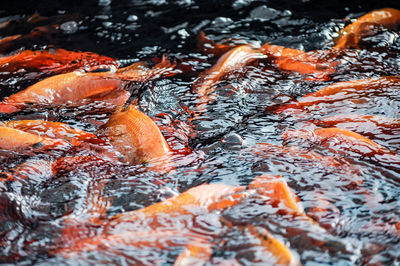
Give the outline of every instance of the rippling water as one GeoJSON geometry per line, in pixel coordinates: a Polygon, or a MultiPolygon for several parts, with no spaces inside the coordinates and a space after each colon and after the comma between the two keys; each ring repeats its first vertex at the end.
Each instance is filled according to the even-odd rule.
{"type": "MultiPolygon", "coordinates": [[[[200,101],[192,87],[197,77],[216,62],[217,58],[204,55],[196,47],[196,38],[201,30],[218,43],[228,40],[261,45],[267,42],[307,51],[330,48],[338,31],[346,24],[345,16],[354,18],[371,10],[386,7],[400,8],[396,1],[346,2],[306,1],[254,1],[250,0],[216,1],[181,0],[177,1],[122,1],[101,0],[92,2],[71,1],[68,5],[56,3],[15,3],[0,8],[0,22],[31,15],[33,9],[43,16],[62,16],[60,27],[54,32],[16,44],[15,49],[39,49],[50,47],[93,52],[115,58],[123,67],[137,61],[158,58],[165,54],[188,69],[185,73],[133,86],[139,108],[156,121],[176,155],[174,160],[178,166],[173,172],[162,174],[140,165],[123,165],[100,160],[66,161],[63,170],[53,177],[50,162],[59,157],[94,155],[88,150],[59,151],[43,154],[28,154],[0,151],[0,161],[4,175],[11,172],[14,180],[0,183],[0,261],[27,264],[92,264],[96,263],[137,264],[173,264],[188,242],[197,241],[202,245],[213,244],[210,264],[239,262],[247,265],[273,263],[275,259],[267,256],[251,233],[242,227],[249,224],[266,229],[289,247],[302,264],[368,264],[385,265],[400,263],[400,171],[393,161],[376,161],[357,156],[350,159],[314,144],[282,140],[282,133],[295,129],[314,128],[309,124],[337,114],[381,115],[399,120],[399,86],[371,95],[356,94],[351,100],[320,104],[306,108],[304,114],[277,114],[270,110],[336,82],[376,77],[400,75],[400,44],[399,31],[387,31],[369,38],[364,49],[348,51],[341,57],[340,65],[328,81],[309,78],[293,72],[281,71],[269,60],[260,60],[233,72],[215,85],[215,92],[204,111],[192,121],[188,112],[200,101]],[[118,214],[140,209],[204,183],[221,183],[234,186],[249,185],[254,178],[264,174],[281,175],[300,198],[306,213],[317,222],[283,213],[282,207],[269,204],[262,198],[253,195],[235,206],[219,211],[176,216],[160,215],[153,221],[130,220],[120,224],[98,224],[90,220],[93,213],[102,213],[104,220],[118,214]],[[95,248],[82,252],[74,244],[94,238],[95,248]],[[107,233],[109,237],[96,243],[96,237],[107,233]],[[156,222],[158,232],[148,230],[156,222]]],[[[96,134],[109,117],[110,111],[99,112],[104,106],[92,106],[79,108],[32,109],[13,115],[1,115],[1,120],[43,119],[62,122],[96,134]]],[[[0,95],[8,96],[46,77],[48,73],[4,73],[0,74],[0,95]]],[[[368,137],[393,151],[393,156],[398,156],[399,146],[398,128],[377,127],[368,137]]],[[[27,25],[2,33],[2,37],[15,34],[28,34],[27,25]]],[[[343,122],[337,126],[347,128],[343,122]]]]}

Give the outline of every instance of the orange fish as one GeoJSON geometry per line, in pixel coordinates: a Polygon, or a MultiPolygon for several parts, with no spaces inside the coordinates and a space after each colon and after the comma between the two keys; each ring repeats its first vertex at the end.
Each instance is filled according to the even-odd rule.
{"type": "Polygon", "coordinates": [[[123,221],[127,221],[141,217],[142,214],[149,217],[156,216],[162,214],[177,214],[181,215],[185,214],[189,214],[199,209],[209,210],[207,209],[214,209],[215,204],[229,195],[239,192],[244,191],[246,187],[240,186],[232,186],[221,184],[205,184],[190,189],[179,195],[170,198],[165,201],[154,204],[142,209],[117,215],[111,219],[110,224],[119,223],[123,221]]]}
{"type": "Polygon", "coordinates": [[[272,57],[280,70],[296,72],[303,75],[311,75],[316,78],[322,80],[330,80],[329,75],[335,72],[339,62],[334,60],[339,56],[337,51],[324,50],[305,52],[301,50],[294,49],[276,45],[271,45],[267,43],[260,48],[262,52],[270,57],[272,57]]]}
{"type": "Polygon", "coordinates": [[[157,126],[152,119],[131,105],[124,111],[118,111],[113,114],[104,126],[105,130],[105,135],[109,138],[111,143],[124,157],[125,162],[138,164],[145,163],[153,163],[158,159],[162,159],[166,165],[170,164],[170,148],[164,137],[157,126]]]}
{"type": "Polygon", "coordinates": [[[25,132],[20,130],[2,126],[0,126],[0,149],[10,150],[17,151],[23,150],[24,151],[33,151],[38,150],[42,151],[56,149],[65,149],[70,147],[69,143],[63,140],[59,139],[55,139],[46,137],[42,137],[38,135],[25,132]]]}
{"type": "Polygon", "coordinates": [[[231,72],[239,69],[253,61],[257,59],[261,59],[266,57],[260,50],[250,45],[240,45],[230,50],[224,54],[218,59],[217,63],[203,73],[201,75],[194,83],[193,88],[196,91],[201,95],[204,95],[212,91],[210,88],[214,85],[220,80],[227,74],[231,72]]]}
{"type": "Polygon", "coordinates": [[[14,72],[23,70],[30,71],[37,71],[55,74],[72,71],[76,69],[83,68],[89,71],[94,70],[99,67],[106,66],[108,67],[113,66],[117,67],[118,63],[112,58],[89,52],[75,52],[62,49],[50,49],[42,51],[35,51],[27,50],[5,57],[0,57],[0,72],[14,72]]]}
{"type": "MultiPolygon", "coordinates": [[[[351,131],[345,129],[337,128],[318,128],[311,132],[304,130],[296,130],[298,131],[290,130],[284,132],[283,137],[286,140],[293,138],[303,138],[326,147],[335,152],[343,155],[350,154],[354,155],[372,157],[376,155],[385,155],[385,154],[394,156],[393,152],[371,140],[361,135],[351,131]]],[[[399,159],[395,160],[399,162],[399,159]]]]}
{"type": "MultiPolygon", "coordinates": [[[[325,127],[334,127],[338,125],[342,125],[346,127],[343,129],[347,129],[347,124],[350,124],[348,127],[351,127],[351,124],[367,124],[372,123],[377,127],[383,129],[396,129],[400,128],[400,120],[398,119],[387,117],[376,115],[371,115],[349,114],[339,114],[341,115],[336,115],[323,118],[312,122],[318,125],[325,127]]],[[[363,129],[364,132],[368,133],[368,130],[363,129]]],[[[358,127],[354,126],[355,130],[358,127]]]]}
{"type": "Polygon", "coordinates": [[[237,46],[241,44],[247,44],[240,40],[233,40],[237,42],[238,43],[232,43],[232,41],[229,43],[225,43],[219,44],[212,40],[207,37],[203,31],[201,31],[197,37],[197,49],[203,53],[204,54],[209,55],[211,54],[216,57],[220,57],[221,56],[225,53],[237,46]]]}
{"type": "Polygon", "coordinates": [[[339,32],[339,36],[334,47],[335,48],[343,49],[344,48],[359,48],[359,45],[363,38],[368,36],[373,35],[381,28],[385,28],[389,30],[396,28],[400,23],[400,11],[396,9],[390,8],[383,8],[385,9],[376,10],[368,13],[362,16],[339,32]]]}
{"type": "Polygon", "coordinates": [[[322,155],[318,153],[311,151],[308,149],[304,149],[297,146],[283,146],[266,143],[259,143],[248,150],[262,160],[267,160],[272,162],[282,171],[287,171],[287,167],[291,167],[292,165],[297,163],[302,166],[297,166],[300,170],[310,168],[316,169],[317,168],[324,172],[334,173],[342,177],[344,182],[348,183],[349,186],[354,187],[354,186],[359,187],[363,182],[360,176],[362,172],[359,167],[337,156],[322,155]]]}
{"type": "Polygon", "coordinates": [[[193,265],[202,265],[208,262],[212,254],[212,247],[211,243],[204,243],[204,241],[199,240],[195,240],[197,241],[190,242],[185,246],[185,250],[181,252],[179,256],[175,259],[174,266],[193,265]]]}
{"type": "Polygon", "coordinates": [[[328,117],[313,121],[313,123],[319,126],[324,127],[336,127],[346,129],[363,135],[373,140],[379,140],[384,146],[396,148],[400,148],[400,139],[395,137],[400,134],[400,120],[393,118],[375,115],[367,115],[349,114],[344,115],[336,115],[328,117]]]}
{"type": "MultiPolygon", "coordinates": [[[[336,66],[340,63],[336,60],[339,56],[340,52],[336,50],[321,50],[306,52],[299,50],[276,45],[271,45],[267,43],[260,48],[260,51],[270,58],[272,58],[280,70],[296,72],[303,75],[311,75],[315,78],[321,80],[330,80],[329,75],[335,72],[336,66]]],[[[198,37],[198,48],[207,54],[213,54],[216,56],[220,56],[230,50],[239,45],[245,42],[242,40],[237,40],[236,43],[222,44],[218,44],[205,36],[203,32],[201,32],[198,37]]]]}
{"type": "Polygon", "coordinates": [[[306,95],[300,98],[295,103],[284,105],[275,110],[275,113],[280,113],[290,109],[302,109],[308,106],[315,106],[321,103],[332,103],[337,101],[350,100],[357,100],[361,95],[365,95],[368,97],[382,94],[391,89],[391,87],[398,87],[400,84],[400,77],[396,76],[385,76],[387,77],[373,78],[340,82],[329,85],[315,92],[306,95]]]}
{"type": "Polygon", "coordinates": [[[264,175],[258,177],[253,181],[249,184],[249,189],[256,189],[257,193],[261,195],[265,196],[269,198],[272,206],[278,206],[280,203],[293,213],[303,215],[304,211],[300,203],[300,199],[290,188],[286,182],[281,176],[264,175]]]}
{"type": "Polygon", "coordinates": [[[216,64],[209,69],[202,73],[198,79],[194,82],[192,90],[197,93],[199,98],[196,107],[195,111],[191,112],[195,118],[199,113],[204,112],[207,104],[213,99],[214,95],[214,87],[222,78],[228,74],[233,71],[238,70],[253,61],[257,59],[261,59],[267,57],[261,53],[261,51],[249,45],[241,45],[230,50],[221,56],[218,60],[216,64]]]}
{"type": "Polygon", "coordinates": [[[7,171],[1,173],[6,177],[3,179],[0,178],[0,181],[6,181],[10,182],[17,181],[23,183],[26,181],[31,181],[33,180],[37,182],[39,181],[43,181],[44,178],[48,178],[53,176],[54,172],[53,167],[54,162],[48,160],[40,159],[36,159],[32,160],[29,160],[7,171]]]}
{"type": "Polygon", "coordinates": [[[87,142],[96,144],[105,143],[95,135],[91,133],[78,129],[72,128],[68,125],[64,123],[39,120],[20,120],[14,121],[0,122],[0,126],[16,129],[26,132],[50,138],[63,139],[69,142],[74,145],[78,145],[82,142],[87,142]]]}
{"type": "MultiPolygon", "coordinates": [[[[190,230],[183,228],[179,231],[174,230],[171,224],[157,222],[157,217],[167,215],[170,217],[185,217],[185,215],[194,215],[200,212],[207,212],[210,205],[236,192],[244,191],[246,187],[238,187],[219,184],[213,184],[209,185],[205,184],[192,188],[181,194],[170,198],[166,200],[135,211],[127,212],[112,217],[106,225],[106,228],[102,235],[97,237],[84,239],[82,232],[78,232],[74,227],[67,226],[63,231],[63,240],[69,248],[59,250],[58,252],[67,254],[71,251],[95,250],[102,249],[101,244],[106,242],[123,244],[126,241],[130,241],[132,246],[136,246],[135,242],[139,241],[139,245],[147,245],[158,244],[153,240],[147,239],[147,244],[143,243],[139,234],[150,236],[152,235],[161,237],[164,234],[171,235],[167,232],[175,231],[172,235],[179,236],[184,236],[188,234],[195,236],[194,240],[198,240],[201,235],[190,233],[190,230]],[[129,228],[129,224],[146,219],[143,232],[132,232],[129,228]],[[119,230],[119,226],[122,226],[124,231],[119,230]],[[118,229],[113,230],[114,227],[118,229]]],[[[160,248],[166,248],[161,245],[160,248]]]]}
{"type": "Polygon", "coordinates": [[[88,73],[74,72],[53,76],[43,80],[27,88],[4,99],[0,104],[0,112],[11,113],[25,109],[30,104],[43,106],[76,105],[80,105],[96,101],[103,101],[118,106],[123,104],[128,100],[130,93],[123,88],[131,82],[144,82],[151,78],[155,78],[166,73],[171,70],[171,65],[165,58],[161,63],[157,64],[153,69],[149,69],[140,62],[124,68],[119,69],[115,72],[88,73]]]}
{"type": "Polygon", "coordinates": [[[289,248],[264,228],[257,226],[247,226],[246,229],[249,233],[255,237],[260,241],[260,244],[267,253],[272,253],[276,261],[275,261],[274,265],[286,265],[290,266],[301,265],[300,263],[289,248]]]}

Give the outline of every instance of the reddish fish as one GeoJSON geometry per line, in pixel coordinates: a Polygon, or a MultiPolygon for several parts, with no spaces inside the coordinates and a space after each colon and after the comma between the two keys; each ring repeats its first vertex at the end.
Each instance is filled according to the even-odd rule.
{"type": "Polygon", "coordinates": [[[167,73],[171,70],[171,65],[165,58],[161,63],[157,64],[153,69],[149,69],[140,62],[113,72],[90,73],[74,72],[53,76],[43,80],[31,86],[24,90],[5,98],[0,104],[0,112],[9,113],[17,112],[26,108],[28,104],[53,106],[66,105],[76,106],[96,101],[103,101],[118,106],[123,104],[128,100],[130,93],[123,88],[131,82],[145,82],[151,78],[155,78],[167,73]]]}
{"type": "Polygon", "coordinates": [[[386,8],[377,10],[370,12],[359,18],[355,21],[343,29],[339,33],[339,37],[336,41],[336,45],[333,47],[341,49],[345,48],[359,48],[359,44],[362,40],[364,38],[368,36],[373,35],[381,28],[385,28],[389,30],[396,28],[400,25],[400,11],[396,9],[390,8],[386,8]]]}
{"type": "Polygon", "coordinates": [[[6,57],[0,57],[0,72],[14,72],[23,70],[30,71],[37,71],[55,74],[63,73],[75,70],[75,69],[84,68],[89,71],[94,70],[99,67],[106,66],[110,67],[113,66],[117,67],[118,65],[115,59],[89,52],[75,52],[62,49],[47,49],[49,50],[37,51],[26,50],[6,57]]]}

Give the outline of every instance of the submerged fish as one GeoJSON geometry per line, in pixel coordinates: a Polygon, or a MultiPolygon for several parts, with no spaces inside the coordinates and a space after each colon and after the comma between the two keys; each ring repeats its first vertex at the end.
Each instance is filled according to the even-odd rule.
{"type": "Polygon", "coordinates": [[[382,30],[380,28],[393,29],[400,25],[400,11],[396,9],[392,8],[385,8],[378,10],[372,11],[362,16],[339,32],[339,37],[336,41],[334,48],[359,48],[359,45],[363,38],[376,34],[378,30],[382,30]]]}
{"type": "MultiPolygon", "coordinates": [[[[177,257],[174,265],[181,265],[188,262],[199,262],[204,263],[208,261],[212,252],[212,247],[216,245],[212,235],[206,235],[196,230],[195,223],[184,221],[192,221],[196,216],[204,214],[214,210],[220,211],[231,206],[230,204],[225,206],[217,203],[236,195],[241,195],[242,200],[247,197],[246,188],[219,184],[205,184],[190,189],[179,195],[138,210],[120,214],[112,217],[106,225],[106,229],[99,235],[84,239],[82,234],[73,230],[64,230],[63,235],[64,244],[56,253],[69,257],[92,251],[105,251],[112,254],[125,255],[119,250],[133,250],[137,248],[143,249],[147,247],[160,249],[164,252],[174,247],[184,246],[184,250],[177,257]],[[175,239],[174,243],[169,240],[172,235],[175,239]],[[222,206],[216,210],[211,206],[222,206]]],[[[298,261],[288,247],[263,228],[251,225],[236,226],[221,217],[223,223],[229,228],[246,232],[256,240],[252,246],[259,248],[268,255],[267,261],[273,261],[280,265],[297,265],[298,261]]],[[[262,189],[258,185],[256,189],[262,189]]]]}
{"type": "Polygon", "coordinates": [[[260,48],[261,51],[270,57],[272,57],[280,70],[296,72],[303,75],[311,75],[317,79],[326,81],[330,79],[329,75],[335,72],[339,63],[336,59],[339,53],[333,50],[321,50],[306,52],[299,50],[276,45],[271,45],[267,43],[260,48]]]}
{"type": "Polygon", "coordinates": [[[377,141],[383,145],[392,149],[400,149],[400,120],[394,118],[377,115],[346,114],[336,115],[323,118],[318,120],[314,120],[313,123],[319,126],[324,127],[336,127],[346,129],[358,133],[371,139],[377,141]]]}
{"type": "Polygon", "coordinates": [[[106,102],[117,106],[122,105],[128,100],[130,93],[124,88],[132,82],[144,82],[152,78],[156,78],[171,71],[171,64],[165,59],[151,69],[145,67],[143,63],[139,62],[127,67],[119,69],[115,72],[109,71],[110,72],[91,73],[73,72],[57,75],[43,80],[27,88],[4,99],[0,104],[0,112],[9,113],[13,113],[25,109],[29,105],[51,106],[70,105],[75,106],[97,101],[106,102]]]}
{"type": "MultiPolygon", "coordinates": [[[[318,128],[313,131],[303,130],[289,130],[283,133],[284,141],[300,139],[310,144],[314,147],[318,148],[322,147],[333,153],[338,154],[346,158],[352,159],[354,158],[380,166],[383,166],[388,169],[398,172],[400,171],[400,157],[393,151],[357,133],[345,129],[337,128],[318,128]]],[[[388,176],[396,182],[400,181],[396,176],[390,175],[388,176]]]]}
{"type": "Polygon", "coordinates": [[[241,45],[230,50],[221,56],[216,63],[209,69],[202,73],[198,79],[196,79],[193,85],[192,90],[198,94],[198,102],[196,105],[195,110],[192,111],[193,118],[197,117],[200,113],[205,111],[206,106],[214,97],[215,85],[228,74],[232,72],[240,69],[256,59],[261,59],[267,57],[261,53],[261,51],[249,45],[241,45]]]}
{"type": "Polygon", "coordinates": [[[347,100],[352,101],[360,101],[361,97],[366,98],[366,101],[373,96],[378,96],[390,93],[395,89],[398,89],[400,85],[400,77],[396,76],[383,76],[385,77],[363,79],[359,80],[347,81],[340,82],[329,85],[315,92],[307,94],[296,101],[282,106],[277,109],[274,113],[280,113],[295,109],[303,109],[307,107],[313,107],[318,108],[318,104],[328,104],[347,100]]]}
{"type": "Polygon", "coordinates": [[[293,138],[303,138],[314,143],[318,143],[323,146],[327,147],[331,150],[338,153],[343,154],[352,154],[354,153],[360,156],[366,156],[370,157],[379,154],[393,154],[390,150],[363,136],[359,134],[345,129],[337,128],[317,128],[313,131],[303,130],[289,130],[283,133],[283,138],[287,141],[293,138]]]}
{"type": "Polygon", "coordinates": [[[13,120],[15,121],[0,122],[0,126],[16,129],[29,133],[35,134],[40,136],[44,136],[50,138],[63,139],[69,142],[74,145],[78,145],[82,142],[87,142],[96,144],[105,143],[95,135],[91,133],[78,129],[72,128],[68,125],[64,123],[39,120],[13,120]]]}
{"type": "Polygon", "coordinates": [[[300,203],[300,199],[290,188],[284,179],[280,176],[267,175],[263,175],[258,177],[253,181],[249,184],[249,189],[256,189],[258,194],[265,196],[269,198],[272,206],[278,206],[280,203],[293,213],[300,215],[304,215],[304,210],[300,203]]]}
{"type": "Polygon", "coordinates": [[[40,136],[35,134],[25,132],[20,130],[2,126],[0,126],[0,149],[10,150],[15,151],[29,151],[27,152],[38,150],[43,151],[57,149],[65,149],[70,147],[71,145],[67,142],[61,139],[56,139],[45,137],[40,136]]]}

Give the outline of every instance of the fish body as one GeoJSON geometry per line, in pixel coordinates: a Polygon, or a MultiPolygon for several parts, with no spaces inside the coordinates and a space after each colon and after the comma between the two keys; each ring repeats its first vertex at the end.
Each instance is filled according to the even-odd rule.
{"type": "Polygon", "coordinates": [[[301,130],[289,130],[283,133],[283,139],[288,140],[291,138],[302,138],[312,142],[317,143],[330,149],[330,150],[340,154],[350,154],[354,155],[372,157],[379,153],[379,155],[386,154],[393,154],[391,151],[375,142],[359,134],[349,130],[338,128],[317,128],[313,131],[301,130]]]}
{"type": "Polygon", "coordinates": [[[286,182],[281,176],[264,175],[258,177],[253,181],[249,184],[249,189],[256,189],[259,194],[270,198],[272,205],[278,205],[280,203],[293,213],[298,214],[304,214],[304,211],[300,203],[300,199],[290,188],[286,182]]]}
{"type": "Polygon", "coordinates": [[[400,10],[392,8],[385,8],[378,10],[372,11],[362,16],[352,23],[347,26],[339,32],[339,37],[336,41],[334,48],[342,49],[347,48],[359,48],[359,44],[362,39],[368,36],[375,34],[379,28],[385,28],[389,30],[396,28],[400,25],[400,10]]]}
{"type": "Polygon", "coordinates": [[[14,151],[25,150],[34,150],[38,149],[43,150],[60,149],[64,149],[70,147],[70,144],[63,140],[59,139],[55,139],[46,137],[42,137],[38,135],[25,132],[20,130],[2,126],[0,126],[0,149],[10,150],[14,151]]]}
{"type": "Polygon", "coordinates": [[[250,45],[240,45],[230,50],[221,56],[216,63],[210,69],[206,70],[194,84],[194,88],[200,95],[204,95],[211,91],[211,87],[217,82],[222,79],[225,75],[231,72],[239,69],[246,65],[252,61],[259,59],[265,58],[261,51],[257,49],[250,45]]]}
{"type": "Polygon", "coordinates": [[[8,56],[0,57],[0,72],[10,72],[10,73],[23,70],[30,71],[50,72],[53,74],[58,74],[65,72],[72,71],[79,68],[84,68],[90,71],[102,66],[111,66],[118,67],[117,61],[109,57],[99,55],[89,52],[75,52],[62,49],[47,49],[49,50],[37,51],[27,50],[8,56]]]}
{"type": "Polygon", "coordinates": [[[77,145],[81,142],[89,142],[98,143],[102,141],[94,134],[75,128],[72,128],[68,125],[64,123],[39,120],[12,120],[14,121],[0,122],[0,126],[16,129],[29,133],[47,137],[51,138],[64,139],[72,144],[77,145]]]}
{"type": "Polygon", "coordinates": [[[340,63],[335,60],[338,55],[337,51],[324,50],[305,52],[301,50],[294,49],[276,45],[271,45],[267,43],[260,48],[263,53],[274,59],[275,64],[277,65],[280,70],[295,72],[304,75],[311,75],[318,79],[323,80],[329,80],[329,75],[336,71],[336,66],[340,63]]]}
{"type": "Polygon", "coordinates": [[[170,148],[164,137],[157,126],[151,118],[138,110],[134,106],[130,106],[124,111],[118,111],[113,114],[104,126],[105,130],[105,135],[109,138],[111,143],[124,157],[124,161],[130,163],[135,163],[139,164],[144,163],[149,163],[158,158],[164,158],[168,161],[170,154],[170,148]]]}
{"type": "Polygon", "coordinates": [[[388,91],[392,90],[400,86],[400,77],[396,76],[384,76],[377,78],[370,78],[358,80],[338,82],[327,86],[315,92],[307,94],[299,99],[295,102],[284,105],[275,110],[275,113],[281,113],[289,109],[303,109],[310,106],[316,106],[321,103],[332,103],[347,100],[359,99],[362,95],[366,98],[370,98],[374,96],[384,95],[388,91]]]}
{"type": "Polygon", "coordinates": [[[26,108],[28,104],[51,106],[70,105],[75,106],[97,101],[107,102],[107,103],[118,106],[122,105],[129,99],[130,93],[123,88],[131,82],[144,82],[151,78],[159,77],[167,72],[170,66],[168,60],[164,60],[152,69],[148,69],[144,64],[140,62],[124,68],[119,69],[115,72],[111,71],[96,73],[71,72],[54,76],[44,79],[22,91],[16,93],[4,99],[0,104],[0,112],[9,113],[17,112],[26,108]]]}

